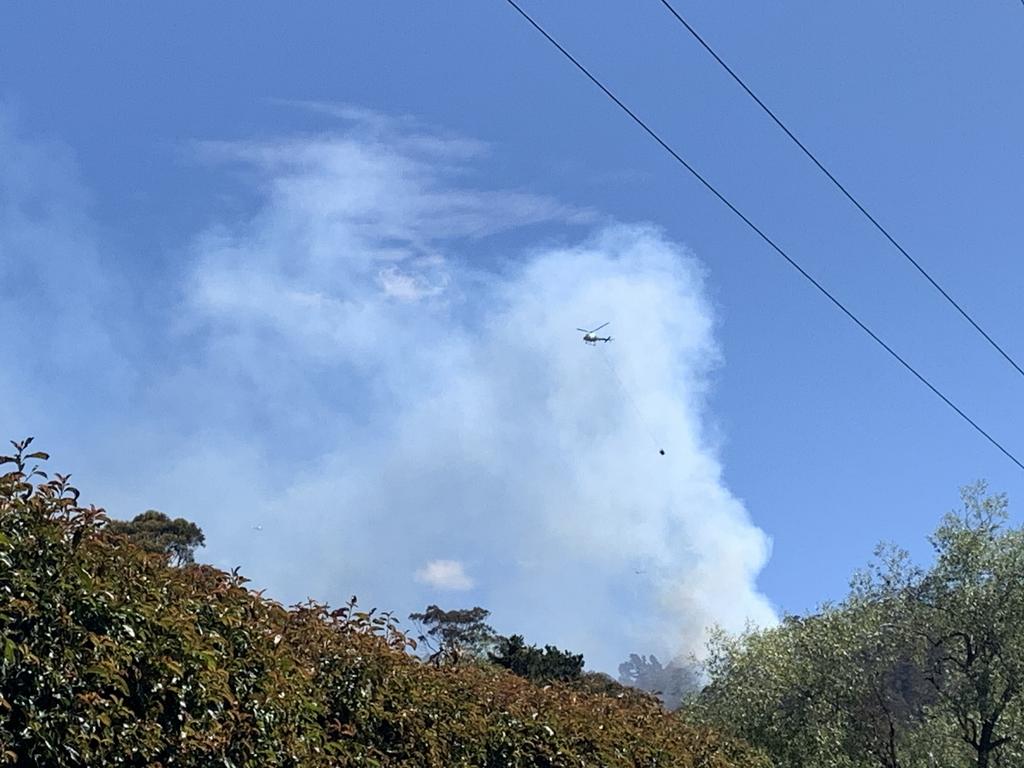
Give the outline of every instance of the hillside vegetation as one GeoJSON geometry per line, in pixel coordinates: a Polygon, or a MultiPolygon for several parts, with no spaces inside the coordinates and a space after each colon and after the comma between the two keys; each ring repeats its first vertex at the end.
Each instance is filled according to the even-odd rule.
{"type": "MultiPolygon", "coordinates": [[[[716,768],[757,768],[768,765],[758,754],[707,727],[690,725],[664,710],[653,697],[612,686],[602,694],[600,681],[586,674],[575,688],[562,683],[541,686],[489,664],[431,665],[409,654],[411,642],[387,615],[359,611],[353,602],[335,610],[313,603],[287,609],[246,588],[243,576],[187,562],[175,567],[167,555],[146,551],[109,530],[103,510],[83,507],[65,475],[49,479],[28,465],[49,458],[18,443],[0,480],[0,764],[26,768],[40,766],[139,766],[224,767],[311,766],[676,766],[716,768]]],[[[502,653],[519,659],[525,649],[509,646],[502,653]]]]}

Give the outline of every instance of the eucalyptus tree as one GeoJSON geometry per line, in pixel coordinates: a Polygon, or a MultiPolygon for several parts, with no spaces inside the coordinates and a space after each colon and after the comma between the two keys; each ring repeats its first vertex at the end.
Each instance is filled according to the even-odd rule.
{"type": "Polygon", "coordinates": [[[135,545],[148,552],[167,555],[177,566],[193,563],[195,549],[205,545],[205,537],[201,529],[194,523],[183,518],[172,519],[166,514],[156,510],[147,510],[129,521],[109,520],[105,528],[111,534],[124,536],[135,545]]]}

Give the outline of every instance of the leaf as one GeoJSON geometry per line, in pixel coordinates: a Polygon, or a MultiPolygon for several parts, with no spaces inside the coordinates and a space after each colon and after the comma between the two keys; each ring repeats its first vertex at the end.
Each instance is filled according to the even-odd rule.
{"type": "Polygon", "coordinates": [[[47,453],[42,451],[38,451],[27,455],[25,458],[30,459],[49,460],[51,456],[47,453]]]}

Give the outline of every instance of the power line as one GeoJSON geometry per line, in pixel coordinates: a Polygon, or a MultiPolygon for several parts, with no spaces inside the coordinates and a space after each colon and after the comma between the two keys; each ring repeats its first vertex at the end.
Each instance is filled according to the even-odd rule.
{"type": "Polygon", "coordinates": [[[801,150],[834,185],[917,270],[974,328],[993,348],[1024,377],[1024,370],[973,318],[929,273],[917,260],[913,258],[879,221],[871,214],[752,90],[680,14],[667,0],[659,0],[668,10],[733,79],[801,150]]]}
{"type": "Polygon", "coordinates": [[[513,0],[506,0],[522,17],[681,165],[799,273],[861,329],[934,394],[1023,471],[1024,464],[972,419],[874,332],[837,298],[792,258],[667,143],[581,63],[559,43],[513,0]]]}

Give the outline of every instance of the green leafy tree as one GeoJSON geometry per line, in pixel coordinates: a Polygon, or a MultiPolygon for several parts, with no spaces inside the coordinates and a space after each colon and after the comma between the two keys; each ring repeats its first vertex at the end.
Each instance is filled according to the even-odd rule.
{"type": "Polygon", "coordinates": [[[528,645],[522,635],[513,635],[509,637],[499,637],[496,641],[496,650],[488,654],[489,661],[529,680],[540,683],[576,680],[581,676],[584,665],[583,654],[575,654],[547,644],[542,650],[534,645],[528,645]]]}
{"type": "Polygon", "coordinates": [[[110,534],[124,536],[135,545],[147,552],[168,555],[176,565],[194,563],[194,549],[205,545],[205,538],[201,529],[194,523],[183,518],[171,519],[165,514],[156,510],[147,510],[130,521],[110,520],[105,528],[110,534]]]}
{"type": "Polygon", "coordinates": [[[1024,701],[1024,530],[1007,526],[1007,498],[988,494],[983,483],[964,489],[962,510],[945,516],[931,540],[936,555],[930,568],[915,567],[906,551],[890,546],[879,547],[873,564],[854,578],[847,600],[806,617],[788,617],[780,626],[734,638],[719,634],[713,642],[707,668],[711,680],[692,711],[765,749],[781,768],[825,765],[891,768],[932,768],[936,766],[1015,766],[1024,764],[1024,701]]]}
{"type": "Polygon", "coordinates": [[[458,663],[462,661],[484,659],[493,646],[498,636],[486,620],[490,612],[480,607],[445,611],[436,605],[429,605],[423,612],[410,614],[410,619],[418,624],[420,631],[418,638],[430,652],[429,659],[436,663],[458,663]]]}
{"type": "Polygon", "coordinates": [[[782,768],[801,768],[816,765],[843,765],[837,760],[838,750],[833,748],[840,733],[818,708],[822,686],[816,674],[818,667],[803,655],[794,621],[766,631],[754,631],[735,637],[720,633],[713,636],[706,665],[711,681],[687,714],[718,724],[765,750],[776,765],[782,768]]]}
{"type": "Polygon", "coordinates": [[[923,668],[939,699],[938,707],[955,725],[960,739],[969,747],[977,768],[998,764],[1024,764],[1024,722],[1021,711],[1024,688],[1024,529],[1007,527],[1008,512],[1006,495],[988,495],[984,482],[963,489],[961,512],[948,514],[931,539],[936,557],[935,564],[915,585],[913,625],[909,628],[919,633],[927,644],[923,668]]]}
{"type": "Polygon", "coordinates": [[[915,671],[927,683],[932,755],[940,748],[943,759],[983,767],[1024,764],[1024,719],[1021,712],[1024,676],[1024,530],[1008,527],[1008,503],[1004,494],[989,495],[983,481],[961,489],[962,508],[946,515],[930,539],[935,555],[934,564],[926,571],[912,565],[905,551],[882,548],[877,565],[854,586],[860,602],[884,606],[889,615],[887,625],[897,629],[916,650],[915,671]]]}
{"type": "Polygon", "coordinates": [[[694,705],[712,715],[710,722],[728,724],[729,730],[764,748],[781,768],[808,768],[821,765],[884,768],[905,768],[919,741],[919,731],[929,699],[926,686],[900,631],[887,621],[892,617],[881,610],[863,610],[857,605],[827,606],[812,617],[787,617],[779,627],[732,638],[719,634],[713,642],[707,665],[711,682],[694,705]]]}

